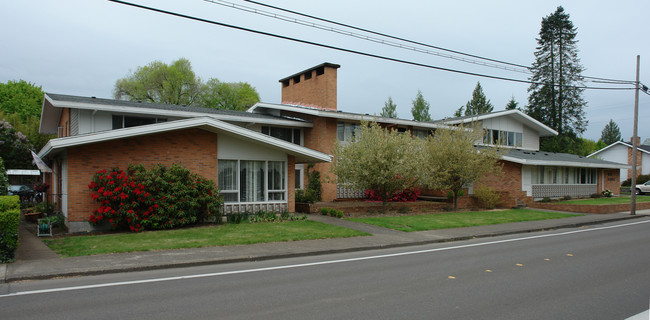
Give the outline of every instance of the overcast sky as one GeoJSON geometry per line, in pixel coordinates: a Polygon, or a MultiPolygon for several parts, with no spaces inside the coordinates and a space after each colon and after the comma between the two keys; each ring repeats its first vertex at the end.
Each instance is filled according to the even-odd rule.
{"type": "MultiPolygon", "coordinates": [[[[513,95],[521,108],[527,103],[527,84],[460,74],[392,62],[298,43],[98,0],[45,0],[17,1],[1,0],[0,5],[0,82],[22,79],[42,86],[45,92],[110,98],[116,80],[155,60],[167,63],[182,57],[191,61],[194,71],[204,80],[215,78],[227,82],[246,81],[257,89],[263,102],[280,103],[280,79],[324,62],[339,64],[338,77],[338,109],[350,112],[378,114],[389,95],[396,104],[399,117],[411,120],[412,101],[419,89],[431,105],[430,112],[434,119],[446,118],[468,101],[478,80],[497,111],[502,110],[513,95]]],[[[641,83],[650,76],[650,24],[647,18],[650,13],[650,0],[592,1],[462,1],[399,1],[361,0],[351,1],[259,0],[276,6],[448,49],[523,65],[531,65],[542,18],[554,12],[561,4],[578,30],[578,48],[585,76],[634,80],[637,54],[641,56],[641,83]]],[[[526,74],[468,63],[434,55],[400,49],[242,11],[200,0],[168,1],[132,0],[139,4],[196,17],[349,49],[440,67],[495,76],[527,80],[526,74]]],[[[589,124],[584,136],[597,141],[605,124],[611,119],[618,123],[625,141],[632,136],[634,91],[585,90],[584,97],[588,104],[585,110],[589,124]]],[[[639,134],[643,139],[650,138],[650,96],[641,93],[639,107],[639,134]]],[[[268,11],[273,10],[239,0],[228,0],[236,4],[268,11]]],[[[586,83],[591,87],[603,84],[586,83]]]]}

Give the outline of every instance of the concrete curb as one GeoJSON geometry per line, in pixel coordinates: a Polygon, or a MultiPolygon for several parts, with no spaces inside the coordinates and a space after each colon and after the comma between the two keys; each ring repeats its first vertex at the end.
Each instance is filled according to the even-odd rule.
{"type": "Polygon", "coordinates": [[[483,233],[477,232],[472,234],[442,238],[388,243],[340,248],[325,249],[319,250],[315,249],[298,252],[259,254],[227,258],[210,258],[202,260],[197,259],[193,261],[179,260],[163,263],[144,264],[135,266],[119,267],[114,266],[95,268],[90,267],[86,270],[81,270],[66,272],[43,272],[39,274],[22,274],[10,275],[5,264],[0,266],[0,273],[3,277],[0,282],[12,282],[28,280],[41,280],[59,277],[65,277],[95,275],[115,273],[144,271],[164,269],[246,262],[301,257],[372,250],[423,245],[437,243],[441,243],[516,234],[521,234],[567,228],[576,228],[638,218],[647,217],[646,215],[616,217],[593,221],[575,222],[556,225],[548,227],[525,228],[483,233]]]}

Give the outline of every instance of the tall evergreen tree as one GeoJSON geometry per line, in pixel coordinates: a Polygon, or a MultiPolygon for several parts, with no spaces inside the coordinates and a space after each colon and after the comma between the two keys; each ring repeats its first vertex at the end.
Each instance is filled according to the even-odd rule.
{"type": "Polygon", "coordinates": [[[431,117],[429,113],[429,109],[430,105],[423,97],[422,93],[419,89],[415,99],[412,101],[413,105],[411,111],[413,118],[413,120],[418,121],[431,121],[431,117]]]}
{"type": "Polygon", "coordinates": [[[382,117],[393,118],[397,118],[396,106],[393,101],[391,97],[389,96],[387,101],[386,101],[384,106],[380,115],[382,117]]]}
{"type": "Polygon", "coordinates": [[[518,107],[518,103],[515,99],[513,95],[510,100],[508,102],[505,108],[505,110],[515,110],[515,109],[519,110],[518,107]]]}
{"type": "Polygon", "coordinates": [[[533,76],[529,79],[533,82],[528,89],[529,95],[526,113],[557,131],[559,135],[556,137],[541,139],[542,149],[548,151],[570,152],[573,144],[566,142],[576,141],[577,137],[584,132],[588,123],[583,109],[586,104],[582,97],[583,89],[579,88],[583,83],[583,78],[581,74],[583,70],[577,55],[577,30],[569,19],[569,16],[560,5],[554,13],[542,19],[540,32],[537,41],[538,45],[532,69],[533,76]]]}
{"type": "Polygon", "coordinates": [[[605,126],[601,133],[601,141],[606,144],[604,145],[609,145],[613,143],[621,140],[621,133],[618,125],[611,119],[610,119],[609,123],[605,126]]]}
{"type": "Polygon", "coordinates": [[[493,110],[493,106],[490,101],[486,98],[479,81],[477,84],[472,94],[472,100],[468,101],[465,107],[464,115],[468,116],[469,115],[473,115],[492,112],[493,110]]]}

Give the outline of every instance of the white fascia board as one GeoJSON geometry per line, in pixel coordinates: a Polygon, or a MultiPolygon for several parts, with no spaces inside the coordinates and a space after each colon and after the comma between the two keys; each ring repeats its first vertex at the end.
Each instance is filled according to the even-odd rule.
{"type": "MultiPolygon", "coordinates": [[[[590,156],[596,155],[616,145],[622,145],[630,149],[631,149],[634,147],[626,142],[618,141],[616,141],[608,146],[597,151],[587,156],[588,157],[592,157],[590,156]]],[[[638,151],[645,153],[650,154],[650,151],[645,150],[643,149],[637,148],[637,152],[638,151]]]]}
{"type": "Polygon", "coordinates": [[[312,123],[297,121],[277,119],[254,119],[247,117],[228,115],[214,114],[186,111],[155,109],[146,108],[146,106],[142,107],[117,106],[100,104],[66,101],[57,101],[49,99],[46,95],[52,106],[59,108],[72,108],[90,110],[108,111],[113,112],[129,114],[136,114],[187,118],[208,117],[224,121],[267,124],[309,128],[314,127],[312,123]]]}
{"type": "Polygon", "coordinates": [[[486,114],[478,115],[474,117],[470,117],[466,118],[448,121],[443,121],[444,123],[449,124],[457,124],[475,121],[479,121],[487,119],[511,115],[519,117],[532,124],[532,126],[537,128],[538,133],[547,133],[546,136],[554,135],[558,135],[558,132],[552,129],[544,124],[533,118],[518,110],[505,110],[507,111],[495,112],[486,114]]]}
{"type": "Polygon", "coordinates": [[[553,161],[545,160],[533,160],[523,159],[505,156],[502,156],[502,160],[510,162],[517,163],[525,165],[538,166],[548,166],[571,167],[598,168],[615,169],[630,169],[631,166],[624,164],[616,164],[612,163],[602,164],[589,163],[577,162],[553,161]]]}
{"type": "Polygon", "coordinates": [[[87,144],[139,136],[164,132],[205,126],[227,133],[257,141],[273,146],[293,155],[299,155],[307,157],[316,162],[331,162],[332,157],[330,155],[304,147],[229,123],[208,117],[200,117],[141,126],[114,130],[105,131],[83,135],[53,139],[48,142],[39,153],[39,157],[43,158],[53,151],[58,149],[87,144]]]}
{"type": "Polygon", "coordinates": [[[329,111],[310,107],[279,104],[257,103],[246,111],[254,114],[258,108],[266,108],[276,110],[290,111],[314,116],[344,120],[357,121],[367,121],[371,122],[375,121],[379,123],[386,123],[423,128],[444,128],[449,127],[442,124],[429,122],[424,122],[409,120],[382,117],[378,116],[357,114],[347,112],[329,111]]]}

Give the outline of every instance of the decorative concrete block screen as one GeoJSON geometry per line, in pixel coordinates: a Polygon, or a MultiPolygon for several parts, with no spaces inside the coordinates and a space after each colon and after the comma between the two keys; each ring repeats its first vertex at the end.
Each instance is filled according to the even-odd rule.
{"type": "Polygon", "coordinates": [[[223,214],[236,213],[242,213],[246,212],[253,213],[260,211],[275,212],[280,212],[283,210],[288,208],[288,204],[286,202],[282,203],[225,203],[223,206],[223,214]]]}
{"type": "Polygon", "coordinates": [[[359,190],[347,187],[344,185],[337,185],[337,199],[362,199],[366,197],[365,195],[365,191],[363,190],[359,190]]]}
{"type": "Polygon", "coordinates": [[[532,187],[532,194],[533,198],[542,198],[546,197],[553,198],[558,198],[566,196],[577,197],[587,197],[597,192],[597,186],[594,184],[556,184],[554,185],[550,184],[533,184],[532,187]]]}

